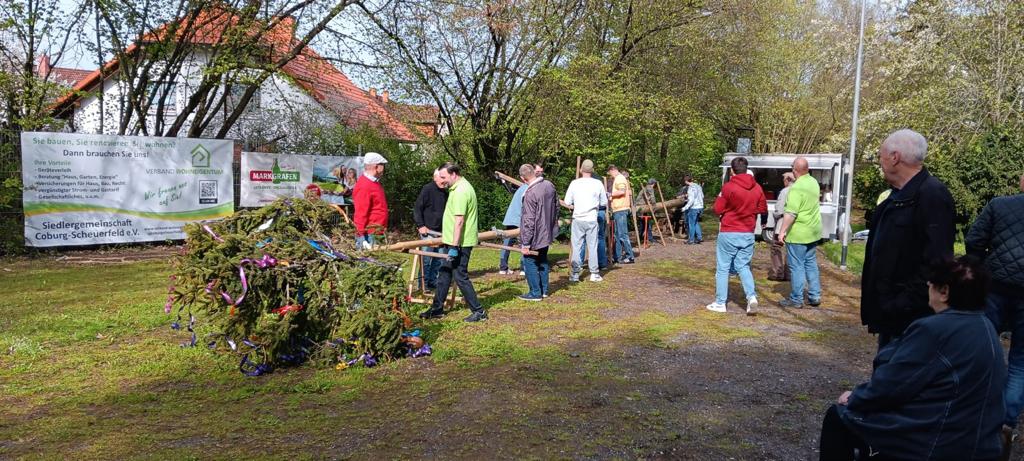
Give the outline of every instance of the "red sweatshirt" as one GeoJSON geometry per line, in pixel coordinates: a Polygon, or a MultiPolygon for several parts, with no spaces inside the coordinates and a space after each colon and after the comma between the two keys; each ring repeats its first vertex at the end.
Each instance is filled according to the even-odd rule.
{"type": "Polygon", "coordinates": [[[767,213],[767,202],[763,191],[751,175],[745,173],[732,176],[722,189],[714,204],[714,212],[721,217],[721,223],[720,232],[743,232],[750,233],[754,232],[757,215],[767,213]]]}
{"type": "Polygon", "coordinates": [[[369,233],[378,234],[383,234],[387,226],[388,218],[387,202],[383,186],[378,181],[374,181],[365,175],[361,175],[356,182],[352,195],[354,208],[353,219],[356,229],[356,235],[361,236],[369,233]]]}

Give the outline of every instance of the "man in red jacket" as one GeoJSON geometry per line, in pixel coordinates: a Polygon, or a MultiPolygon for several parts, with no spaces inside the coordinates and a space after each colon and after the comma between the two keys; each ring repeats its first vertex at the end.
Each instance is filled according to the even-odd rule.
{"type": "Polygon", "coordinates": [[[754,231],[758,215],[767,213],[767,204],[764,192],[747,169],[748,163],[744,157],[735,157],[731,163],[731,178],[724,185],[714,204],[714,211],[720,218],[720,231],[717,238],[716,296],[714,302],[705,307],[713,312],[725,312],[728,293],[728,281],[730,272],[738,272],[747,302],[746,311],[747,315],[755,315],[758,306],[753,276],[750,269],[750,264],[754,249],[754,231]]]}
{"type": "Polygon", "coordinates": [[[354,207],[353,220],[356,230],[356,248],[361,249],[368,249],[372,247],[375,235],[383,235],[387,228],[388,216],[387,202],[384,189],[380,182],[387,160],[377,152],[368,152],[364,157],[364,170],[355,185],[352,197],[354,207]]]}

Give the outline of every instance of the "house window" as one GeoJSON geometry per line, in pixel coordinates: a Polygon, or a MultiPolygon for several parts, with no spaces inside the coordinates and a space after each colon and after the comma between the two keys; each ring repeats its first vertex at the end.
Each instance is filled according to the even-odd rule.
{"type": "Polygon", "coordinates": [[[148,108],[150,113],[155,113],[158,109],[162,97],[163,103],[164,113],[174,113],[176,110],[176,86],[174,82],[151,82],[147,85],[146,94],[148,108]]]}
{"type": "MultiPolygon", "coordinates": [[[[225,116],[226,116],[234,111],[236,107],[240,104],[243,97],[251,85],[241,84],[231,84],[226,87],[225,116]]],[[[260,107],[260,92],[258,86],[245,107],[244,112],[251,112],[260,107]]]]}

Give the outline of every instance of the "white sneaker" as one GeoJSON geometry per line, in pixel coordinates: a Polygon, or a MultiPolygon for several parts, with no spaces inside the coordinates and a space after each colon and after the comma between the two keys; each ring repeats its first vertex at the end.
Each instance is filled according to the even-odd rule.
{"type": "MultiPolygon", "coordinates": [[[[520,276],[524,276],[526,275],[525,271],[522,271],[522,269],[519,273],[520,276]]],[[[510,275],[512,272],[513,271],[510,271],[510,275]]]]}
{"type": "Polygon", "coordinates": [[[726,311],[726,304],[714,302],[706,306],[706,310],[707,309],[714,312],[725,313],[726,311]]]}
{"type": "Polygon", "coordinates": [[[511,271],[507,270],[499,270],[499,275],[508,275],[512,273],[511,271]]]}
{"type": "Polygon", "coordinates": [[[758,301],[756,296],[752,296],[747,299],[746,314],[752,316],[757,314],[758,305],[758,301]]]}
{"type": "Polygon", "coordinates": [[[590,281],[593,282],[599,282],[603,281],[603,278],[598,274],[591,274],[590,277],[590,281]]]}

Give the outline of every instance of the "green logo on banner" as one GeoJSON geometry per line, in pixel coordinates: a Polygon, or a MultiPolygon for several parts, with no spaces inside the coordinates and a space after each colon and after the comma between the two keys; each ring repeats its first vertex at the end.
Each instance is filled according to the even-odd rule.
{"type": "Polygon", "coordinates": [[[192,164],[192,168],[210,168],[211,153],[206,148],[201,145],[197,145],[191,152],[192,164]]]}

